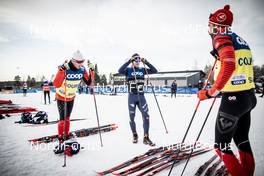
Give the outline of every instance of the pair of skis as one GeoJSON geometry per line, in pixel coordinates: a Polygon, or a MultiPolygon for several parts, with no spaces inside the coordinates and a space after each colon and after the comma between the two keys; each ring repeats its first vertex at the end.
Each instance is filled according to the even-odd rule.
{"type": "MultiPolygon", "coordinates": [[[[110,125],[99,126],[101,127],[86,128],[78,130],[77,130],[70,132],[70,136],[82,137],[88,136],[92,135],[97,134],[100,132],[107,132],[112,131],[118,128],[116,124],[108,124],[110,125]]],[[[27,140],[33,145],[44,143],[47,143],[54,142],[58,141],[58,135],[52,135],[43,137],[39,138],[27,140]]]]}
{"type": "Polygon", "coordinates": [[[11,114],[16,113],[31,112],[37,111],[37,109],[36,108],[28,107],[24,107],[14,104],[0,104],[0,114],[11,114]]]}
{"type": "MultiPolygon", "coordinates": [[[[99,172],[96,174],[101,175],[105,175],[109,174],[118,175],[128,175],[132,174],[137,173],[137,176],[150,175],[155,175],[160,172],[166,169],[172,165],[175,160],[178,164],[181,160],[187,159],[190,153],[191,147],[192,146],[186,146],[184,150],[181,149],[183,145],[179,144],[174,144],[172,149],[171,146],[157,148],[155,149],[151,149],[145,153],[141,155],[135,157],[119,165],[109,169],[102,172],[99,172]],[[180,153],[177,157],[177,154],[180,149],[181,151],[180,153]],[[121,170],[125,168],[128,168],[124,170],[121,170]]],[[[206,149],[199,149],[195,150],[192,156],[194,156],[210,151],[206,149]]]]}
{"type": "Polygon", "coordinates": [[[228,176],[229,174],[229,173],[225,165],[222,165],[217,171],[216,169],[215,176],[228,176]]]}
{"type": "MultiPolygon", "coordinates": [[[[22,127],[37,127],[41,126],[50,125],[57,124],[59,120],[54,120],[56,121],[50,121],[46,123],[42,123],[38,124],[34,123],[25,123],[27,124],[22,127]]],[[[70,119],[71,122],[75,121],[79,121],[86,120],[85,118],[79,118],[77,119],[70,119]]],[[[16,121],[15,123],[22,124],[24,124],[20,121],[16,121]]]]}

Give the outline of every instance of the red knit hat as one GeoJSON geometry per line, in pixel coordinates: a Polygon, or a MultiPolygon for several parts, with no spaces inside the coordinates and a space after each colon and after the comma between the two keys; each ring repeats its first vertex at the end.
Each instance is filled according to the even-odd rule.
{"type": "Polygon", "coordinates": [[[225,5],[223,9],[220,9],[215,12],[212,14],[210,14],[209,18],[209,22],[217,25],[227,26],[231,26],[233,21],[233,14],[230,10],[230,6],[229,5],[225,5]]]}

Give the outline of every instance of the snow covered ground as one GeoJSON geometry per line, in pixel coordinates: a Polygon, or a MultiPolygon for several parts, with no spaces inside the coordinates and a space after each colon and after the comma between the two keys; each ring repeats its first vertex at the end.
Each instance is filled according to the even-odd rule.
{"type": "MultiPolygon", "coordinates": [[[[32,148],[27,141],[29,139],[57,133],[57,125],[51,125],[36,127],[28,127],[13,123],[21,118],[17,115],[0,121],[0,172],[2,176],[11,175],[60,175],[64,176],[69,175],[95,175],[95,171],[102,171],[118,164],[146,151],[152,147],[142,145],[142,137],[143,133],[141,116],[138,110],[136,118],[137,127],[140,138],[138,144],[132,144],[131,139],[127,106],[127,94],[117,96],[97,95],[97,101],[101,125],[115,123],[120,127],[116,130],[102,135],[104,145],[101,149],[98,135],[81,138],[78,139],[81,145],[85,147],[78,155],[67,158],[67,167],[62,169],[63,161],[63,157],[54,155],[52,150],[53,145],[44,145],[51,148],[32,148]]],[[[158,146],[164,146],[176,143],[181,141],[190,119],[197,102],[196,95],[188,96],[179,95],[175,100],[161,95],[157,96],[161,108],[170,134],[166,134],[152,93],[146,96],[150,108],[151,128],[150,132],[151,138],[158,146]]],[[[264,99],[258,97],[258,103],[252,114],[250,137],[256,160],[256,175],[261,176],[264,172],[264,140],[263,115],[264,99]]],[[[97,126],[93,98],[91,95],[82,94],[77,96],[71,118],[88,118],[84,121],[71,122],[71,130],[97,126]]],[[[43,104],[41,93],[33,93],[24,97],[20,94],[0,94],[0,99],[11,99],[14,103],[26,106],[36,107],[47,112],[49,116],[49,120],[58,120],[58,115],[56,102],[52,101],[52,104],[48,105],[43,104]]],[[[193,141],[199,130],[209,108],[211,100],[208,100],[201,103],[194,122],[186,141],[193,141]]],[[[204,142],[214,143],[214,128],[215,120],[219,103],[219,98],[212,111],[203,133],[200,139],[204,142]]],[[[192,159],[189,164],[185,173],[186,176],[193,175],[200,165],[212,156],[214,152],[211,152],[192,159]]],[[[175,167],[173,171],[174,175],[178,175],[184,165],[182,164],[175,167]]],[[[169,171],[164,171],[158,175],[167,175],[169,171]]]]}

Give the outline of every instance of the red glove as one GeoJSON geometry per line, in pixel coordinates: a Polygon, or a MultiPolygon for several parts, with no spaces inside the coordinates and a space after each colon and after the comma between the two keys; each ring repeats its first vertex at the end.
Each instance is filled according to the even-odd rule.
{"type": "Polygon", "coordinates": [[[200,90],[199,92],[198,90],[197,96],[201,101],[204,100],[211,98],[213,97],[210,95],[209,96],[209,91],[207,90],[200,90]]]}

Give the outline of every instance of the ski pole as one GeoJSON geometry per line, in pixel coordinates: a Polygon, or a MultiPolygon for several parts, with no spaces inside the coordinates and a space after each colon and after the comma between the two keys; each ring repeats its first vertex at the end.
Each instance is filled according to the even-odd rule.
{"type": "Polygon", "coordinates": [[[67,116],[66,118],[67,114],[67,105],[66,100],[67,90],[66,86],[67,88],[67,74],[65,69],[65,75],[64,90],[64,137],[63,135],[64,141],[64,147],[63,145],[64,149],[64,163],[62,167],[66,167],[66,151],[65,153],[66,148],[65,144],[66,138],[66,120],[67,116]]]}
{"type": "MultiPolygon", "coordinates": [[[[185,140],[189,131],[195,116],[199,107],[201,101],[199,98],[199,100],[194,111],[191,119],[188,126],[183,138],[181,142],[182,143],[184,143],[185,140]]],[[[209,78],[210,80],[212,74],[217,61],[217,59],[215,59],[214,63],[208,75],[207,80],[203,88],[205,90],[208,85],[209,81],[209,78]]],[[[172,165],[168,174],[168,176],[170,176],[171,173],[174,166],[176,162],[175,160],[172,165]]],[[[177,152],[176,156],[178,156],[179,152],[177,152]]]]}
{"type": "Polygon", "coordinates": [[[163,115],[160,108],[156,95],[151,82],[150,83],[150,79],[146,66],[146,65],[143,61],[144,68],[147,75],[147,79],[151,86],[152,92],[156,102],[160,115],[165,129],[166,133],[168,133],[167,127],[166,126],[165,121],[163,117],[163,115]]]}
{"type": "MultiPolygon", "coordinates": [[[[101,147],[103,147],[103,145],[101,133],[101,129],[99,119],[97,106],[95,92],[94,80],[94,76],[92,76],[92,82],[93,96],[94,102],[96,113],[97,121],[99,132],[100,139],[101,147]]],[[[91,72],[90,73],[91,75],[91,72]]]]}
{"type": "Polygon", "coordinates": [[[202,132],[207,121],[212,109],[214,104],[216,100],[216,98],[215,96],[208,112],[201,128],[194,144],[192,149],[191,150],[191,151],[186,162],[181,174],[181,176],[183,176],[183,175],[188,164],[191,156],[195,147],[196,147],[197,142],[199,139],[202,132]]]}

